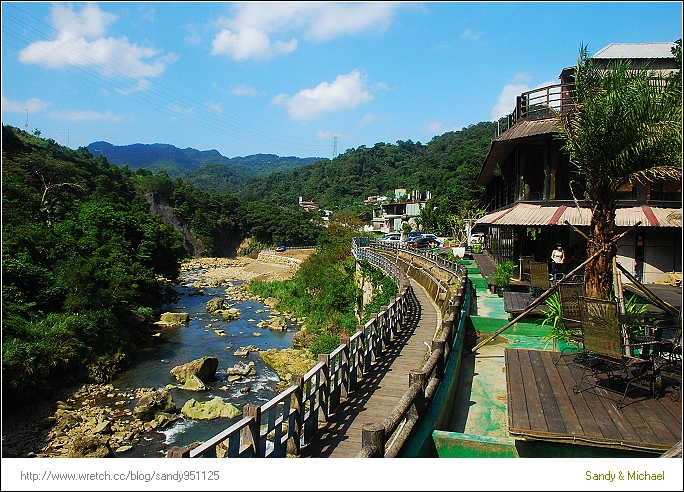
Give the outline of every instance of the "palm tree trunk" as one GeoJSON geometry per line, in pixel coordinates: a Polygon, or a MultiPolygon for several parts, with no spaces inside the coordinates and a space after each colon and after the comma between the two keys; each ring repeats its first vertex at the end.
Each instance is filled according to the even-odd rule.
{"type": "MultiPolygon", "coordinates": [[[[609,300],[612,287],[612,259],[616,254],[617,247],[613,246],[606,252],[601,254],[587,265],[585,273],[586,296],[609,300]]],[[[615,207],[612,199],[596,200],[591,223],[593,244],[589,244],[587,253],[591,255],[600,249],[614,237],[615,223],[615,207]]]]}

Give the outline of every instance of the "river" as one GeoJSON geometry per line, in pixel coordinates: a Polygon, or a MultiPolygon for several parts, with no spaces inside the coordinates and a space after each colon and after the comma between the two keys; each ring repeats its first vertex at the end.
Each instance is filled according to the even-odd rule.
{"type": "MultiPolygon", "coordinates": [[[[226,322],[206,311],[206,302],[215,297],[225,297],[226,287],[210,288],[202,287],[203,295],[197,295],[197,290],[191,287],[192,283],[202,277],[206,270],[200,269],[182,273],[180,284],[174,287],[179,294],[178,301],[163,308],[171,312],[186,312],[190,314],[190,324],[179,327],[162,329],[161,335],[146,347],[141,349],[132,367],[119,375],[113,384],[116,388],[125,389],[150,387],[160,389],[171,383],[178,387],[170,391],[178,408],[191,398],[202,402],[218,396],[240,409],[247,403],[260,405],[274,397],[278,375],[253,351],[246,357],[237,356],[233,353],[239,348],[254,345],[262,350],[290,348],[294,332],[298,330],[298,326],[288,323],[288,331],[275,331],[257,328],[256,324],[269,318],[270,310],[261,303],[253,300],[238,301],[227,299],[233,306],[241,311],[240,319],[226,322]],[[203,356],[218,356],[217,381],[209,383],[207,391],[199,392],[184,390],[169,372],[172,368],[203,356]],[[248,363],[254,361],[255,374],[232,383],[227,382],[225,370],[239,362],[248,363]],[[225,336],[218,336],[213,329],[224,330],[225,336]]],[[[203,441],[227,428],[241,417],[233,419],[220,418],[208,421],[188,420],[182,418],[163,430],[145,437],[129,451],[123,453],[120,457],[163,457],[170,446],[186,446],[197,441],[203,441]]],[[[235,285],[240,285],[242,281],[231,281],[235,285]]]]}

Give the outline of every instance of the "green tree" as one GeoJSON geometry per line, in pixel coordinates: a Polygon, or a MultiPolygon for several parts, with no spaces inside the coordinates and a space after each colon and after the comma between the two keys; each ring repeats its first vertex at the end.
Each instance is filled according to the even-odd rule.
{"type": "MultiPolygon", "coordinates": [[[[602,248],[615,236],[616,192],[626,183],[647,182],[660,179],[681,179],[682,96],[679,75],[664,77],[647,69],[631,70],[628,62],[622,61],[604,69],[596,65],[588,55],[586,47],[581,47],[575,72],[574,105],[568,113],[561,116],[558,130],[572,163],[586,181],[585,196],[592,209],[591,228],[592,240],[586,252],[590,255],[602,248]]],[[[586,265],[585,280],[588,295],[608,299],[612,284],[611,262],[617,250],[613,248],[586,265]]]]}

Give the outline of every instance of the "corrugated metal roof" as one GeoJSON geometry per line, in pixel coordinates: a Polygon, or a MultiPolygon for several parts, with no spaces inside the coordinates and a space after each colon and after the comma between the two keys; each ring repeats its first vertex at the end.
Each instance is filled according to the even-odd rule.
{"type": "MultiPolygon", "coordinates": [[[[531,226],[564,225],[566,220],[574,226],[591,226],[591,209],[584,207],[544,206],[524,203],[518,203],[512,207],[488,214],[477,220],[475,224],[488,224],[500,226],[531,226]]],[[[645,227],[682,227],[682,209],[660,208],[644,206],[642,207],[625,207],[616,209],[616,227],[631,227],[641,220],[641,225],[645,227]]]]}
{"type": "Polygon", "coordinates": [[[608,45],[592,56],[592,58],[603,59],[646,59],[669,58],[675,58],[670,49],[675,45],[671,42],[659,42],[655,43],[614,43],[608,45]]]}
{"type": "Polygon", "coordinates": [[[537,205],[525,204],[522,203],[517,205],[508,213],[496,222],[497,225],[520,225],[535,226],[548,225],[551,218],[558,207],[546,207],[537,205]]]}
{"type": "Polygon", "coordinates": [[[559,122],[559,118],[546,118],[548,119],[532,120],[524,120],[519,122],[494,139],[495,142],[510,140],[538,135],[555,133],[559,122]]]}

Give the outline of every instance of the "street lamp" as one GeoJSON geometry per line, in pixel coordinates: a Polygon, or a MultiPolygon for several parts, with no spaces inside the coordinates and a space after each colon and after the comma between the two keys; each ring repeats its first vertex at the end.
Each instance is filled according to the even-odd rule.
{"type": "Polygon", "coordinates": [[[69,129],[66,129],[62,128],[59,130],[66,130],[67,132],[67,147],[69,147],[69,129]]]}

